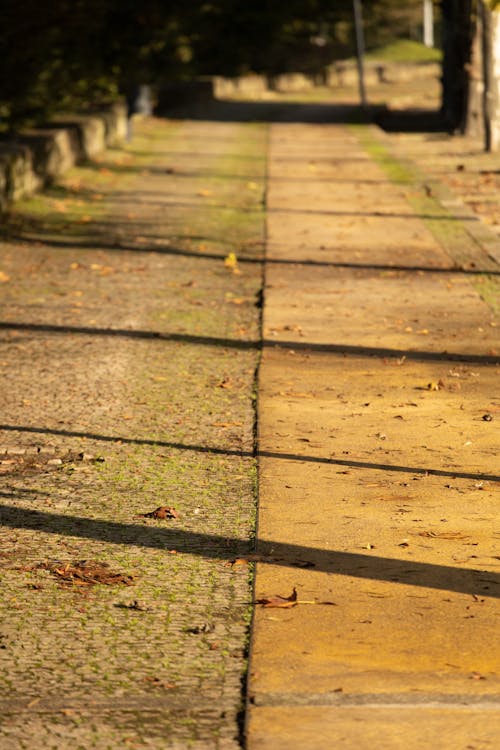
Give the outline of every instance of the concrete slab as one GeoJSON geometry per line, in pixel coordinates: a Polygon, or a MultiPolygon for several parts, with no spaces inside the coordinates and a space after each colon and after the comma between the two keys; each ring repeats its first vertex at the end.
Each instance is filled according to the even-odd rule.
{"type": "Polygon", "coordinates": [[[248,747],[260,750],[288,750],[296,747],[305,750],[319,750],[328,747],[362,750],[370,750],[375,747],[381,750],[419,750],[426,748],[438,747],[443,750],[480,750],[497,747],[500,728],[499,712],[495,707],[483,706],[477,708],[437,706],[412,707],[394,706],[386,707],[354,707],[332,708],[325,707],[277,708],[262,708],[257,710],[252,718],[251,729],[252,742],[248,747]]]}
{"type": "Polygon", "coordinates": [[[498,322],[465,273],[407,202],[400,185],[390,185],[380,167],[372,162],[351,132],[339,126],[274,125],[271,134],[267,268],[264,315],[264,350],[260,372],[259,411],[260,497],[258,547],[266,561],[257,564],[256,598],[297,591],[298,604],[288,609],[256,607],[250,669],[248,749],[340,747],[485,747],[500,742],[500,706],[495,702],[500,686],[500,652],[496,637],[500,613],[499,534],[495,519],[498,500],[498,431],[494,417],[499,409],[498,322]]]}

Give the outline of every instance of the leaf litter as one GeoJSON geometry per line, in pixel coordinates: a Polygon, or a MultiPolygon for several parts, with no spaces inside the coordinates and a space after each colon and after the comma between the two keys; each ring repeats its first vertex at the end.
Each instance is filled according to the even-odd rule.
{"type": "Polygon", "coordinates": [[[99,584],[104,585],[114,585],[123,584],[128,586],[133,584],[134,576],[111,570],[108,563],[92,560],[79,560],[71,562],[51,561],[46,561],[22,569],[31,571],[42,570],[47,571],[57,579],[62,586],[86,586],[99,584]]]}
{"type": "Polygon", "coordinates": [[[133,517],[138,518],[152,518],[160,520],[169,519],[178,519],[180,516],[178,512],[174,507],[168,506],[160,506],[152,511],[144,513],[137,514],[133,517]]]}

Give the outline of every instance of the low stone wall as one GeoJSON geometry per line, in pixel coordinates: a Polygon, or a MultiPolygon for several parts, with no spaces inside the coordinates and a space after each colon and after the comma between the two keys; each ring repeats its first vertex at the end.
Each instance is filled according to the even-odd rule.
{"type": "Polygon", "coordinates": [[[0,141],[0,209],[4,209],[9,202],[34,193],[79,162],[92,158],[108,146],[123,142],[127,133],[127,111],[124,103],[116,103],[105,110],[91,114],[71,115],[62,115],[52,120],[44,127],[22,131],[10,140],[0,141]]]}
{"type": "Polygon", "coordinates": [[[219,76],[213,77],[213,94],[215,98],[224,98],[236,96],[253,96],[263,94],[269,90],[269,84],[267,76],[256,74],[230,78],[219,76]]]}
{"type": "MultiPolygon", "coordinates": [[[[440,78],[442,71],[440,63],[422,63],[418,64],[400,63],[380,63],[365,61],[364,67],[365,81],[368,85],[380,83],[400,83],[415,80],[440,78]]],[[[356,62],[339,62],[329,67],[326,76],[326,85],[333,87],[355,85],[358,80],[358,72],[356,62]]]]}
{"type": "MultiPolygon", "coordinates": [[[[356,63],[352,61],[341,61],[330,66],[315,76],[302,73],[286,73],[274,76],[268,76],[252,74],[244,76],[231,78],[217,76],[212,79],[213,87],[213,97],[218,98],[228,98],[242,96],[253,96],[275,91],[283,93],[306,91],[318,86],[324,85],[333,88],[352,85],[356,85],[358,81],[358,72],[356,63]]],[[[422,79],[436,79],[441,77],[441,65],[437,63],[424,63],[418,64],[365,62],[365,79],[367,84],[386,83],[396,83],[422,79]]],[[[204,86],[209,86],[206,80],[204,86]]]]}
{"type": "Polygon", "coordinates": [[[311,76],[301,73],[286,73],[274,76],[251,74],[239,77],[228,78],[219,76],[213,77],[213,94],[215,98],[228,98],[242,96],[258,96],[272,91],[285,93],[309,90],[319,83],[324,83],[323,75],[321,81],[316,80],[311,76]]]}

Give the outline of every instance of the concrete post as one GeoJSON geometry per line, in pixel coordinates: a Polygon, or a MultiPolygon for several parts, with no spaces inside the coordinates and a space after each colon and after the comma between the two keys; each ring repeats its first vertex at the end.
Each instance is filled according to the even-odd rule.
{"type": "Polygon", "coordinates": [[[423,0],[423,42],[426,47],[434,47],[434,29],[433,6],[433,0],[423,0]]]}

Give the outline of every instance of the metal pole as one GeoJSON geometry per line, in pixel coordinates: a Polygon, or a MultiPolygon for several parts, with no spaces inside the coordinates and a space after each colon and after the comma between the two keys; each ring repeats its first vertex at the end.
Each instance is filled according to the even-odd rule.
{"type": "Polygon", "coordinates": [[[357,58],[360,98],[362,107],[367,107],[367,101],[364,76],[364,65],[363,61],[364,55],[364,38],[362,16],[362,7],[361,0],[353,0],[354,15],[356,36],[357,52],[357,58]]]}

